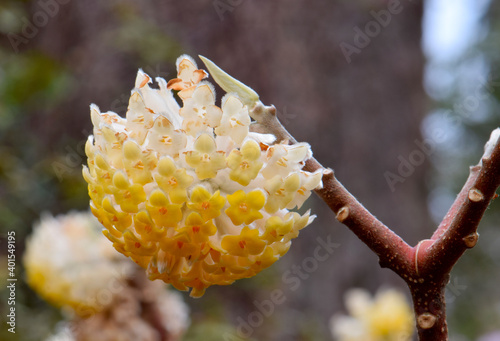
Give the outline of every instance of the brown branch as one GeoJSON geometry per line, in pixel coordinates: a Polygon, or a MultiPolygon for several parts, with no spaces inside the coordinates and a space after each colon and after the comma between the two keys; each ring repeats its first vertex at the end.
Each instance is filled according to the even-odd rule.
{"type": "MultiPolygon", "coordinates": [[[[407,283],[412,295],[419,338],[422,341],[434,341],[449,340],[446,321],[446,310],[444,293],[451,269],[465,251],[475,245],[478,237],[477,228],[482,217],[491,200],[496,196],[495,192],[500,184],[500,130],[496,129],[492,135],[479,165],[472,167],[469,178],[454,203],[431,239],[423,240],[416,247],[411,247],[361,205],[342,185],[335,177],[332,169],[325,169],[319,162],[312,158],[307,161],[303,169],[312,172],[323,168],[323,187],[315,191],[328,205],[336,215],[337,219],[352,231],[373,251],[378,255],[381,266],[389,268],[398,274],[407,283]]],[[[276,109],[272,106],[268,107],[259,103],[253,108],[251,115],[257,122],[252,125],[252,130],[263,133],[271,133],[280,141],[288,141],[293,144],[297,141],[289,134],[276,117],[276,109]]]]}
{"type": "MultiPolygon", "coordinates": [[[[480,221],[491,200],[495,197],[495,192],[500,184],[500,147],[497,143],[491,156],[486,159],[483,158],[481,163],[471,168],[469,177],[454,203],[440,225],[438,229],[431,238],[435,241],[426,251],[422,256],[426,264],[440,264],[440,268],[450,269],[467,249],[475,246],[478,239],[477,229],[480,221]]],[[[429,270],[433,270],[430,265],[429,270]]]]}
{"type": "Polygon", "coordinates": [[[500,142],[497,129],[492,135],[487,145],[487,149],[479,164],[471,168],[469,177],[447,214],[430,240],[425,240],[416,256],[416,268],[423,283],[419,285],[409,285],[413,298],[415,311],[418,317],[428,313],[436,318],[433,328],[426,329],[419,327],[419,334],[420,340],[447,340],[446,325],[446,314],[444,296],[444,289],[449,280],[449,275],[453,267],[466,250],[475,246],[478,240],[477,228],[491,200],[495,198],[495,192],[500,184],[500,142]]]}
{"type": "MultiPolygon", "coordinates": [[[[332,169],[325,169],[315,158],[310,158],[306,163],[303,169],[310,172],[324,169],[322,181],[324,187],[314,190],[328,205],[336,215],[337,219],[348,227],[373,251],[378,255],[380,266],[389,268],[402,276],[412,271],[414,250],[395,233],[376,218],[350,193],[344,187],[335,177],[332,169]]],[[[276,117],[276,110],[273,106],[267,107],[259,104],[253,109],[252,116],[258,122],[252,125],[252,130],[264,133],[271,133],[280,141],[288,141],[292,143],[298,143],[281,124],[276,117]]]]}

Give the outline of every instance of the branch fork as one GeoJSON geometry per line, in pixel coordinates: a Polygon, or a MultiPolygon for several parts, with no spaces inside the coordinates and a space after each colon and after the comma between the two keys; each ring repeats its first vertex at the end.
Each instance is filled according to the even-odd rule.
{"type": "MultiPolygon", "coordinates": [[[[478,165],[471,167],[469,177],[450,209],[431,238],[420,241],[414,248],[410,246],[359,203],[355,197],[349,193],[335,177],[333,170],[323,167],[314,157],[307,160],[303,169],[310,172],[323,169],[323,186],[314,190],[325,202],[336,215],[336,219],[345,225],[378,256],[380,265],[394,271],[406,282],[410,290],[413,301],[419,340],[424,341],[437,341],[448,340],[448,333],[446,321],[445,288],[449,281],[451,269],[466,250],[476,246],[478,238],[477,228],[488,205],[497,196],[495,192],[500,184],[500,128],[494,130],[485,148],[485,152],[478,165]]],[[[251,129],[256,132],[273,134],[278,142],[287,141],[292,144],[297,142],[280,123],[276,115],[275,106],[264,106],[259,100],[251,111],[251,116],[257,121],[252,124],[251,129]]]]}

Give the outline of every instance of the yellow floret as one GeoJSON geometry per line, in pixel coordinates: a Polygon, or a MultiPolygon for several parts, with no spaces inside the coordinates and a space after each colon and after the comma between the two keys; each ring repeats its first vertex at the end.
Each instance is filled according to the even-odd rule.
{"type": "Polygon", "coordinates": [[[237,182],[243,186],[247,186],[251,180],[255,179],[263,165],[263,164],[259,159],[261,155],[260,147],[257,142],[248,139],[242,146],[241,150],[233,150],[227,158],[227,162],[228,166],[231,170],[230,175],[230,179],[237,182]]]}
{"type": "Polygon", "coordinates": [[[227,197],[230,207],[225,212],[235,225],[250,224],[254,221],[263,217],[262,213],[259,211],[264,205],[266,199],[263,193],[259,190],[255,190],[247,194],[243,190],[239,190],[227,197]]]}
{"type": "Polygon", "coordinates": [[[205,221],[211,219],[215,218],[221,214],[221,209],[224,207],[226,200],[224,197],[220,195],[220,191],[217,191],[213,194],[212,194],[202,186],[196,186],[191,195],[191,199],[187,206],[201,215],[201,216],[205,221]]]}
{"type": "Polygon", "coordinates": [[[230,235],[223,237],[221,245],[225,250],[231,254],[242,257],[246,257],[249,255],[258,255],[265,249],[266,243],[259,238],[259,234],[258,230],[251,229],[246,225],[241,231],[241,235],[230,235]]]}
{"type": "Polygon", "coordinates": [[[186,161],[188,165],[194,168],[197,176],[201,180],[216,177],[217,171],[225,167],[225,156],[223,151],[216,151],[216,144],[214,139],[207,134],[201,134],[194,143],[194,149],[196,150],[186,152],[186,161]]]}

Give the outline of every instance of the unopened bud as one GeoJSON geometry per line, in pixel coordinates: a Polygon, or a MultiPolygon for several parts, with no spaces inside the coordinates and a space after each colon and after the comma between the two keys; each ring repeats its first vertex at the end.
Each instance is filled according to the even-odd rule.
{"type": "Polygon", "coordinates": [[[423,329],[429,329],[433,327],[434,326],[437,319],[435,315],[428,313],[424,313],[420,315],[419,315],[417,319],[418,326],[422,328],[423,329]]]}
{"type": "Polygon", "coordinates": [[[347,206],[343,206],[337,213],[336,217],[338,221],[342,223],[343,222],[348,218],[349,214],[349,209],[347,206]]]}
{"type": "Polygon", "coordinates": [[[484,196],[482,192],[479,190],[475,188],[474,188],[470,190],[468,196],[470,201],[471,200],[473,202],[479,202],[483,200],[484,200],[484,196]]]}
{"type": "Polygon", "coordinates": [[[473,233],[463,238],[464,243],[465,243],[468,248],[471,248],[475,246],[478,240],[479,234],[476,232],[473,233]]]}

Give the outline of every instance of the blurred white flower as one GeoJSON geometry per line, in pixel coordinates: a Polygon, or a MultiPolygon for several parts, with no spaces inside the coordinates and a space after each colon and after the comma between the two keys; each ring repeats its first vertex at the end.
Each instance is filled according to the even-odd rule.
{"type": "Polygon", "coordinates": [[[33,234],[28,239],[23,261],[26,271],[26,278],[29,285],[43,298],[57,307],[70,308],[75,313],[81,316],[91,315],[103,309],[112,302],[113,296],[125,287],[124,281],[134,266],[124,257],[113,250],[102,235],[102,228],[98,221],[89,212],[79,213],[73,212],[68,214],[55,217],[48,215],[44,215],[39,223],[35,224],[33,234]]]}
{"type": "Polygon", "coordinates": [[[144,281],[145,285],[141,290],[129,287],[121,293],[112,306],[90,318],[59,322],[56,328],[56,332],[44,341],[107,341],[111,340],[132,341],[179,341],[189,326],[189,313],[188,308],[179,294],[170,290],[166,290],[166,285],[161,282],[144,281]],[[151,307],[145,309],[146,305],[151,307]],[[145,314],[150,316],[142,316],[145,314]]]}
{"type": "Polygon", "coordinates": [[[373,299],[367,291],[360,289],[352,289],[347,292],[345,296],[345,303],[349,316],[343,315],[334,315],[330,322],[331,331],[336,340],[341,341],[407,341],[412,340],[412,336],[414,332],[414,316],[411,308],[404,295],[393,289],[385,290],[378,292],[373,299]]]}
{"type": "Polygon", "coordinates": [[[68,322],[59,322],[57,326],[56,327],[56,333],[51,335],[47,338],[46,337],[45,341],[76,341],[75,336],[74,336],[72,331],[68,322]]]}

